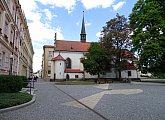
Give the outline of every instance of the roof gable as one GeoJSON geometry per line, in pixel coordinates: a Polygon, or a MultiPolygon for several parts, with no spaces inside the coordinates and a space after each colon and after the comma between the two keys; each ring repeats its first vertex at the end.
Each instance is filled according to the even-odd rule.
{"type": "Polygon", "coordinates": [[[59,55],[51,59],[53,61],[55,61],[60,60],[65,61],[65,60],[59,53],[59,55]]]}

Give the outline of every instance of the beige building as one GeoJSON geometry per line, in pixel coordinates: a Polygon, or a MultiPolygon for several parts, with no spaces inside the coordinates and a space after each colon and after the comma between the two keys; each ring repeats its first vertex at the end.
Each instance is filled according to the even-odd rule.
{"type": "Polygon", "coordinates": [[[44,45],[43,48],[42,65],[41,67],[42,67],[41,77],[45,79],[50,80],[51,74],[51,59],[53,58],[54,50],[54,46],[52,45],[44,45]]]}
{"type": "Polygon", "coordinates": [[[21,6],[19,2],[19,0],[0,0],[0,74],[6,74],[23,75],[29,77],[30,75],[33,71],[32,67],[33,61],[33,57],[34,53],[32,43],[29,32],[26,19],[24,13],[21,8],[21,6]]]}

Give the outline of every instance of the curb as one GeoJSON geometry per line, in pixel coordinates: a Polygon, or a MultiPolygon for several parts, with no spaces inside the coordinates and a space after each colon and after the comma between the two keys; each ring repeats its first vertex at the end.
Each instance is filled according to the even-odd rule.
{"type": "Polygon", "coordinates": [[[10,111],[19,109],[27,106],[33,104],[36,100],[36,95],[34,93],[33,96],[32,100],[26,103],[19,105],[6,108],[2,109],[0,109],[0,113],[2,113],[10,111]]]}

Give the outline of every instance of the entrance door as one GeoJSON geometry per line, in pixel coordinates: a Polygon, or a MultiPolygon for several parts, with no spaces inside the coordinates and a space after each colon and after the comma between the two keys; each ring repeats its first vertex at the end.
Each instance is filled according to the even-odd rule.
{"type": "Polygon", "coordinates": [[[70,78],[68,74],[66,76],[66,81],[69,81],[70,78]]]}

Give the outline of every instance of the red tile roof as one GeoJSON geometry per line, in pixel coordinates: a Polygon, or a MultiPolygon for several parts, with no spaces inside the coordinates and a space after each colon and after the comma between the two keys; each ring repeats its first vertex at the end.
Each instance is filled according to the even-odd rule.
{"type": "Polygon", "coordinates": [[[126,49],[122,49],[121,54],[123,58],[132,58],[133,60],[137,60],[137,59],[132,52],[126,49]]]}
{"type": "Polygon", "coordinates": [[[74,41],[69,41],[61,40],[57,40],[56,42],[55,51],[65,51],[80,52],[87,52],[87,50],[88,50],[90,46],[90,42],[86,42],[74,41]]]}
{"type": "Polygon", "coordinates": [[[44,45],[43,48],[53,48],[55,46],[53,45],[44,45]]]}
{"type": "Polygon", "coordinates": [[[65,71],[63,72],[68,73],[82,73],[84,72],[79,70],[81,69],[65,69],[65,71]]]}
{"type": "Polygon", "coordinates": [[[122,62],[124,69],[129,70],[136,70],[137,69],[136,66],[135,67],[133,63],[129,63],[128,61],[124,60],[122,62]]]}
{"type": "Polygon", "coordinates": [[[59,54],[59,55],[51,59],[53,61],[60,60],[64,60],[62,61],[66,60],[59,54]]]}

